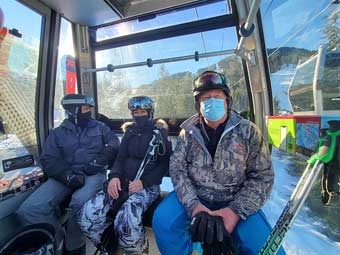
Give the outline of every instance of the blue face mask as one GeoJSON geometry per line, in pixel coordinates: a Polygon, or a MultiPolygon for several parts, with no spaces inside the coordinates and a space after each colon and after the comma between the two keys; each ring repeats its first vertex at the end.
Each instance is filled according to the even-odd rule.
{"type": "Polygon", "coordinates": [[[202,114],[207,120],[212,121],[217,121],[221,119],[225,114],[226,113],[224,105],[225,99],[222,99],[210,98],[201,103],[202,109],[202,114]]]}

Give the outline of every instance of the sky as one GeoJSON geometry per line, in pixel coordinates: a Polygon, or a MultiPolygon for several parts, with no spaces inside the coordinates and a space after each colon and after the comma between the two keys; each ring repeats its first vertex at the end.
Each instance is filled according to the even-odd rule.
{"type": "Polygon", "coordinates": [[[0,0],[0,6],[4,13],[5,18],[4,21],[4,26],[10,29],[14,28],[18,29],[23,36],[23,40],[26,37],[35,38],[39,39],[41,32],[42,16],[36,12],[17,2],[13,0],[0,0]]]}
{"type": "Polygon", "coordinates": [[[321,42],[326,42],[322,39],[323,35],[323,28],[327,22],[327,18],[329,14],[339,9],[340,5],[330,4],[331,0],[263,0],[261,3],[261,12],[263,23],[266,45],[267,48],[273,48],[281,46],[287,46],[314,50],[318,48],[321,42]]]}

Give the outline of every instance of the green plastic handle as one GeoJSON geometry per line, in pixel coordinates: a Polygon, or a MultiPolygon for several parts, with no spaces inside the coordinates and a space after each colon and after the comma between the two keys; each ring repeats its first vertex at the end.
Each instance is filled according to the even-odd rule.
{"type": "Polygon", "coordinates": [[[319,146],[318,151],[316,154],[312,155],[310,159],[308,160],[307,161],[308,164],[314,165],[317,160],[318,160],[324,163],[328,163],[331,161],[332,161],[334,155],[336,144],[336,140],[337,136],[340,136],[340,130],[332,132],[327,131],[327,136],[330,136],[331,138],[331,143],[330,147],[326,146],[323,146],[322,144],[326,137],[320,138],[319,141],[319,146]]]}

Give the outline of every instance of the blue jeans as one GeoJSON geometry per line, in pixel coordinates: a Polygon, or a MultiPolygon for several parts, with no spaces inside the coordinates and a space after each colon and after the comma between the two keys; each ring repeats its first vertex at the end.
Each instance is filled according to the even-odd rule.
{"type": "MultiPolygon", "coordinates": [[[[165,198],[155,211],[152,224],[158,247],[162,255],[189,255],[192,251],[192,243],[189,228],[191,219],[187,214],[183,206],[177,197],[176,193],[173,191],[165,198]]],[[[239,254],[254,254],[258,255],[271,231],[271,226],[260,209],[259,211],[250,216],[245,220],[240,220],[232,235],[237,244],[238,248],[239,254]]],[[[286,255],[282,247],[281,247],[277,254],[280,255],[286,255]]]]}
{"type": "Polygon", "coordinates": [[[72,195],[70,204],[69,205],[73,212],[67,222],[67,231],[65,239],[65,245],[68,250],[73,250],[80,247],[84,244],[84,240],[82,233],[76,220],[76,214],[80,209],[84,203],[88,201],[92,197],[100,190],[101,190],[106,179],[106,174],[97,174],[92,176],[86,176],[85,181],[85,185],[79,189],[75,191],[72,190],[60,182],[50,178],[34,191],[23,203],[19,208],[17,212],[25,221],[32,224],[44,222],[52,224],[55,228],[56,232],[56,239],[59,243],[64,237],[64,232],[59,222],[58,213],[59,205],[67,198],[72,195]]]}

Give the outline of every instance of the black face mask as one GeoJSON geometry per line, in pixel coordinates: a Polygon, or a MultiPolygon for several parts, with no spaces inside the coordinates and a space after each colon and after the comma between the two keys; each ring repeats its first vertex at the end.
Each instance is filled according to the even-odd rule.
{"type": "Polygon", "coordinates": [[[88,123],[91,118],[91,111],[88,112],[83,113],[79,113],[78,116],[78,126],[83,127],[87,126],[88,123]]]}
{"type": "Polygon", "coordinates": [[[149,116],[147,115],[145,116],[134,116],[133,118],[135,122],[138,127],[143,127],[148,125],[149,121],[149,116]]]}

